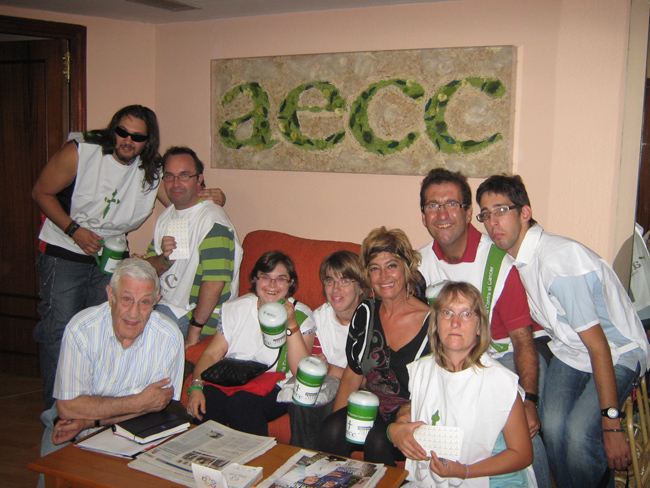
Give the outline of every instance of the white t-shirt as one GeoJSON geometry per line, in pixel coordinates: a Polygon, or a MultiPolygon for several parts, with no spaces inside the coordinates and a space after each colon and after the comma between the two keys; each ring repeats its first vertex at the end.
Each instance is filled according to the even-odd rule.
{"type": "Polygon", "coordinates": [[[190,295],[199,262],[199,247],[206,236],[216,223],[228,228],[234,234],[235,255],[232,278],[230,285],[231,299],[237,297],[239,286],[239,268],[242,258],[243,252],[235,229],[224,209],[210,201],[204,201],[186,209],[178,210],[171,204],[159,217],[155,228],[153,242],[156,253],[162,254],[161,242],[167,231],[170,220],[184,218],[188,220],[189,228],[189,246],[191,253],[189,259],[176,260],[168,270],[160,276],[161,292],[162,296],[160,304],[168,306],[179,319],[197,306],[189,303],[190,295]]]}
{"type": "MultiPolygon", "coordinates": [[[[112,155],[103,155],[101,146],[94,144],[80,143],[78,147],[79,157],[75,184],[71,200],[70,217],[82,226],[103,238],[122,235],[139,227],[153,211],[159,180],[151,188],[143,189],[144,171],[139,168],[140,162],[139,156],[131,165],[124,165],[116,161],[112,155]]],[[[57,226],[48,219],[44,222],[39,238],[43,241],[78,254],[86,255],[80,247],[57,226]]]]}
{"type": "Polygon", "coordinates": [[[347,365],[346,344],[348,335],[349,325],[344,325],[340,324],[332,307],[328,301],[313,312],[313,316],[316,328],[316,334],[319,340],[324,356],[327,358],[328,363],[345,369],[347,365]]]}

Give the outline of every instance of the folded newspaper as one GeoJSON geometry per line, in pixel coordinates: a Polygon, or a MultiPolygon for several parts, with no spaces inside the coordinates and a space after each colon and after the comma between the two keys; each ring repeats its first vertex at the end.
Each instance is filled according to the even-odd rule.
{"type": "Polygon", "coordinates": [[[233,463],[244,464],[266,452],[277,444],[274,438],[253,435],[234,430],[213,421],[208,421],[184,433],[151,450],[141,454],[135,460],[128,464],[132,468],[193,488],[197,487],[192,472],[192,463],[220,470],[233,463]]]}
{"type": "Polygon", "coordinates": [[[386,472],[386,468],[381,464],[376,464],[353,460],[323,453],[316,453],[312,451],[301,450],[291,458],[273,474],[259,484],[257,488],[374,488],[386,472]]]}

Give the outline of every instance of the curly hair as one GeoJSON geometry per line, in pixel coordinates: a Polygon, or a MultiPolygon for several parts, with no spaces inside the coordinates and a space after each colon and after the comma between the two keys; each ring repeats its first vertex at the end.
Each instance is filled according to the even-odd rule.
{"type": "Polygon", "coordinates": [[[132,117],[140,119],[146,124],[148,138],[144,149],[140,156],[140,163],[139,167],[144,171],[143,189],[147,192],[155,189],[160,178],[161,161],[161,157],[159,153],[160,139],[158,123],[157,118],[154,112],[148,108],[141,105],[131,105],[121,109],[114,114],[108,126],[104,129],[90,131],[84,134],[84,139],[90,143],[100,145],[104,155],[111,154],[115,151],[116,140],[115,129],[124,117],[132,117]]]}
{"type": "Polygon", "coordinates": [[[432,308],[434,312],[429,319],[428,335],[432,353],[436,361],[443,369],[450,370],[451,363],[444,351],[444,347],[440,340],[438,333],[438,314],[461,296],[469,300],[471,309],[479,318],[479,338],[461,365],[461,371],[471,367],[483,367],[479,358],[488,350],[491,340],[490,324],[484,300],[478,289],[470,283],[464,282],[450,282],[445,284],[436,298],[432,308]]]}
{"type": "Polygon", "coordinates": [[[401,264],[402,262],[407,285],[409,288],[409,293],[414,294],[421,286],[422,276],[418,270],[421,260],[421,256],[419,252],[413,249],[411,244],[405,233],[400,229],[387,230],[385,226],[372,230],[364,240],[361,247],[361,264],[365,272],[366,279],[370,284],[369,264],[376,256],[384,252],[387,252],[397,259],[401,264]]]}

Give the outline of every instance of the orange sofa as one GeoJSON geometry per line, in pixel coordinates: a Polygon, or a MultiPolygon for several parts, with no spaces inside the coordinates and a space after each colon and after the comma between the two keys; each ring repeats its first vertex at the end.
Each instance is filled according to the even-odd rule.
{"type": "MultiPolygon", "coordinates": [[[[239,297],[249,292],[248,276],[255,263],[264,252],[271,250],[279,250],[290,256],[295,263],[299,285],[294,297],[314,310],[324,303],[321,284],[318,271],[321,263],[330,253],[341,250],[348,250],[356,253],[360,253],[360,245],[355,243],[339,241],[327,241],[301,238],[275,231],[259,230],[247,234],[242,244],[244,253],[240,269],[239,297]]],[[[288,414],[269,424],[269,435],[276,438],[278,442],[288,444],[290,440],[290,431],[288,414]]],[[[186,354],[186,359],[195,365],[211,338],[206,338],[198,344],[187,349],[186,354]]],[[[191,377],[188,377],[184,386],[181,400],[184,406],[187,401],[186,391],[191,377]]]]}

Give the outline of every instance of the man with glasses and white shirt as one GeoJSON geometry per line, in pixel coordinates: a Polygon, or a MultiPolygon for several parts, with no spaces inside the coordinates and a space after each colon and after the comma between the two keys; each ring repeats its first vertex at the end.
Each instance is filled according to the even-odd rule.
{"type": "Polygon", "coordinates": [[[423,223],[434,240],[419,250],[422,256],[420,270],[428,286],[445,280],[469,282],[482,292],[490,318],[492,338],[489,354],[518,375],[520,384],[526,393],[524,403],[530,434],[533,439],[535,474],[540,488],[551,488],[551,483],[544,445],[537,433],[541,427],[537,412],[540,365],[542,373],[545,369],[544,359],[539,360],[533,336],[533,321],[530,315],[525,292],[517,272],[510,261],[504,258],[506,253],[498,249],[487,235],[481,233],[471,224],[472,210],[471,190],[465,176],[459,172],[452,172],[443,168],[437,168],[430,171],[421,184],[420,201],[423,223]]]}
{"type": "Polygon", "coordinates": [[[648,361],[648,342],[641,323],[625,290],[611,267],[595,253],[576,241],[545,232],[533,219],[529,198],[520,176],[495,175],[482,182],[477,191],[477,200],[481,209],[480,217],[495,244],[512,258],[526,290],[532,316],[551,336],[550,348],[554,355],[548,369],[540,407],[540,414],[550,465],[557,487],[596,487],[609,474],[609,486],[614,486],[612,469],[624,470],[631,462],[631,452],[620,423],[620,407],[631,391],[634,379],[646,372],[648,361]]]}
{"type": "MultiPolygon", "coordinates": [[[[45,428],[41,450],[42,456],[61,448],[76,437],[80,437],[99,427],[110,425],[139,415],[164,409],[172,399],[178,401],[181,393],[184,365],[183,337],[177,327],[170,320],[152,310],[159,298],[159,280],[153,267],[142,259],[124,259],[117,267],[106,290],[108,301],[100,305],[88,308],[75,315],[65,329],[54,389],[56,403],[40,416],[45,428]]],[[[38,486],[43,486],[42,475],[38,486]]]]}
{"type": "Polygon", "coordinates": [[[204,166],[194,151],[186,147],[172,147],[166,151],[162,159],[163,172],[162,177],[164,190],[172,204],[160,216],[156,224],[153,241],[148,250],[147,259],[154,267],[160,276],[162,297],[157,310],[175,321],[186,338],[186,348],[197,343],[201,334],[214,335],[221,305],[227,301],[238,296],[239,269],[242,258],[242,250],[234,227],[224,209],[210,201],[201,200],[200,193],[204,184],[203,175],[204,166]],[[179,243],[169,232],[180,223],[185,230],[176,236],[184,242],[179,243]],[[187,254],[178,260],[174,256],[179,244],[184,245],[187,254]]]}

